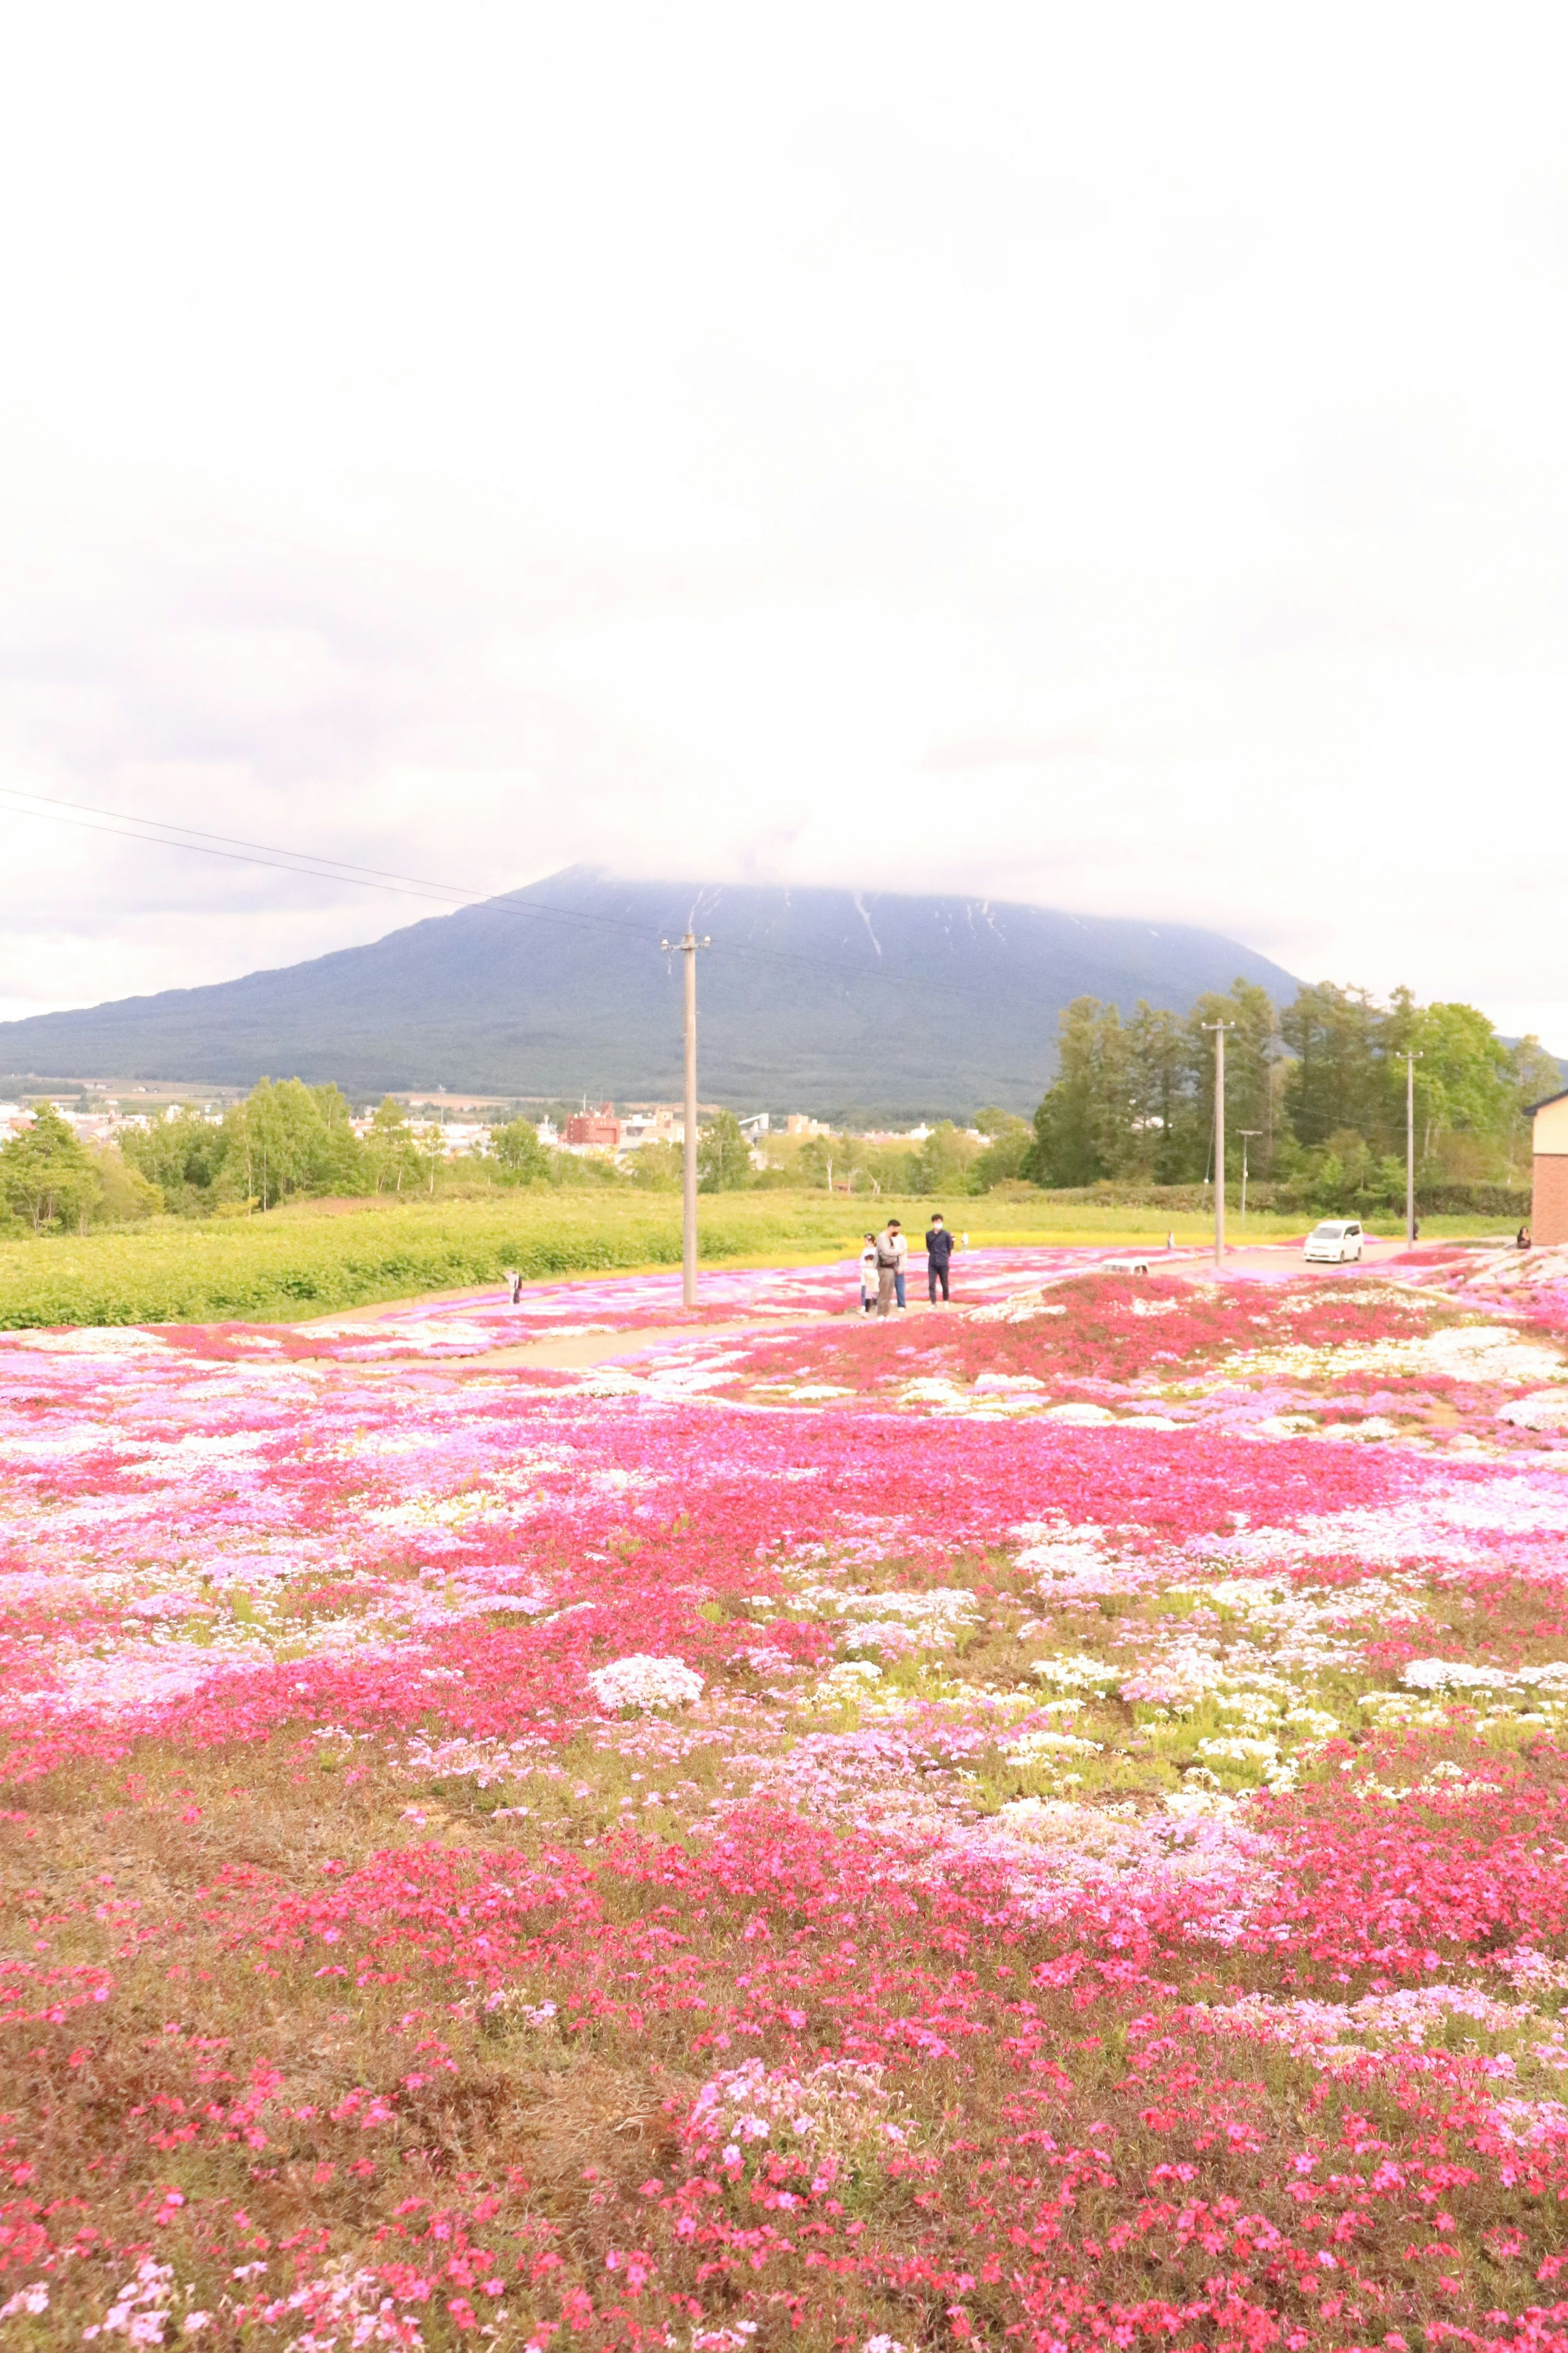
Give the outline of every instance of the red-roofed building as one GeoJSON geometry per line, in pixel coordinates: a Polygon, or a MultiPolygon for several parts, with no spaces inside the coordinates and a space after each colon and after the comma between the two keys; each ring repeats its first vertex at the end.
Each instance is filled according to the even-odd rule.
{"type": "Polygon", "coordinates": [[[618,1151],[622,1142],[622,1124],[616,1115],[612,1103],[604,1103],[597,1113],[584,1112],[570,1115],[565,1124],[564,1141],[568,1146],[618,1151]]]}

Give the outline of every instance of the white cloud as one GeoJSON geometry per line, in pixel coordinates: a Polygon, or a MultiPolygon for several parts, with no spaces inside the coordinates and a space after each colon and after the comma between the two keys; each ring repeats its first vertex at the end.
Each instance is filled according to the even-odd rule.
{"type": "MultiPolygon", "coordinates": [[[[1331,6],[1303,19],[1241,6],[911,6],[491,5],[71,6],[16,27],[0,107],[0,298],[9,353],[0,424],[0,782],[491,891],[584,856],[630,867],[991,892],[1216,924],[1304,972],[1470,998],[1568,1049],[1559,937],[1566,866],[1568,270],[1558,16],[1331,6]]],[[[0,807],[0,1009],[9,1013],[217,977],[373,936],[423,908],[59,828],[0,807]]]]}

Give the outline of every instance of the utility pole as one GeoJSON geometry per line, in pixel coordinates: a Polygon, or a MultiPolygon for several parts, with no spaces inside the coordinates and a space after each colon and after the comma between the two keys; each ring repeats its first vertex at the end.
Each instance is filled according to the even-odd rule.
{"type": "Polygon", "coordinates": [[[1241,1221],[1244,1229],[1247,1211],[1247,1194],[1248,1167],[1247,1145],[1249,1140],[1255,1140],[1263,1131],[1239,1131],[1243,1143],[1240,1208],[1241,1221]]]}
{"type": "MultiPolygon", "coordinates": [[[[676,944],[685,958],[684,1018],[685,1082],[683,1157],[683,1217],[682,1303],[693,1308],[697,1303],[698,1235],[697,1230],[698,1129],[696,954],[711,944],[706,934],[700,942],[689,929],[676,944]]],[[[667,937],[660,945],[667,954],[671,951],[672,944],[667,937]]]]}
{"type": "Polygon", "coordinates": [[[1224,1037],[1227,1029],[1234,1029],[1235,1023],[1218,1022],[1200,1025],[1205,1029],[1213,1029],[1215,1039],[1214,1130],[1215,1168],[1215,1234],[1214,1255],[1216,1272],[1223,1271],[1225,1245],[1225,1078],[1224,1037]]]}
{"type": "Polygon", "coordinates": [[[1424,1057],[1407,1050],[1405,1056],[1407,1067],[1406,1103],[1406,1183],[1405,1220],[1407,1247],[1413,1247],[1415,1238],[1414,1129],[1414,1061],[1424,1057]]]}

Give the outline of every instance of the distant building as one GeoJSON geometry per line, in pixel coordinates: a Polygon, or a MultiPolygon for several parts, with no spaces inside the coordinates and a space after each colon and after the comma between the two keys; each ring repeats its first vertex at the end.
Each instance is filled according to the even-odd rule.
{"type": "Polygon", "coordinates": [[[817,1121],[805,1114],[793,1113],[785,1115],[785,1132],[787,1135],[817,1136],[832,1134],[832,1130],[827,1124],[817,1121]]]}
{"type": "Polygon", "coordinates": [[[565,1124],[564,1140],[568,1147],[606,1150],[613,1153],[620,1150],[622,1136],[622,1122],[616,1116],[613,1103],[605,1102],[596,1113],[584,1112],[570,1115],[565,1124]]]}
{"type": "Polygon", "coordinates": [[[1534,1246],[1568,1243],[1568,1089],[1533,1106],[1533,1175],[1531,1235],[1534,1246]]]}

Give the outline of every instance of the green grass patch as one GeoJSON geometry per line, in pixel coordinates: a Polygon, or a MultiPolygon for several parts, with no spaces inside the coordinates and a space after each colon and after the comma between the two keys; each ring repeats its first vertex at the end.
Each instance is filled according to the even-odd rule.
{"type": "MultiPolygon", "coordinates": [[[[543,1187],[495,1196],[352,1207],[296,1202],[280,1214],[197,1221],[166,1219],[86,1236],[31,1236],[0,1241],[0,1327],[301,1320],[372,1303],[493,1282],[511,1265],[531,1281],[678,1265],[682,1249],[679,1198],[595,1189],[574,1196],[543,1187]]],[[[1158,1243],[1173,1229],[1179,1242],[1202,1241],[1213,1229],[1205,1217],[1035,1198],[978,1197],[942,1203],[771,1190],[703,1198],[700,1213],[700,1256],[706,1264],[769,1264],[828,1260],[858,1251],[864,1230],[895,1213],[920,1234],[935,1206],[976,1243],[1158,1243]]],[[[1281,1240],[1301,1230],[1300,1219],[1250,1216],[1244,1232],[1233,1212],[1231,1240],[1281,1240]]],[[[1425,1234],[1475,1227],[1477,1220],[1430,1220],[1425,1234]]]]}

